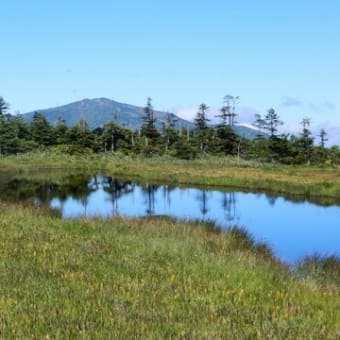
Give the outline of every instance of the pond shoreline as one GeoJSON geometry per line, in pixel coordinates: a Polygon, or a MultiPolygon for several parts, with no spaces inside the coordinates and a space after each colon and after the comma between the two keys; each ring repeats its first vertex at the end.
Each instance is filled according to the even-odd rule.
{"type": "Polygon", "coordinates": [[[335,205],[335,201],[330,199],[315,201],[294,195],[276,195],[248,190],[236,191],[232,188],[185,185],[163,184],[143,180],[135,181],[130,178],[123,179],[98,173],[77,171],[31,170],[26,169],[23,173],[9,173],[5,176],[0,176],[0,200],[8,202],[32,202],[36,205],[49,207],[65,219],[98,217],[106,218],[121,216],[128,218],[154,216],[167,216],[182,221],[193,220],[214,222],[220,229],[225,231],[232,226],[241,226],[250,232],[254,240],[269,244],[278,258],[286,263],[295,264],[301,259],[316,253],[321,255],[340,254],[339,244],[335,242],[340,236],[340,231],[337,227],[340,207],[335,205]]]}
{"type": "Polygon", "coordinates": [[[67,169],[91,171],[102,171],[113,176],[134,178],[134,179],[161,183],[202,186],[225,187],[257,191],[264,191],[276,194],[287,194],[312,198],[335,198],[340,199],[340,168],[326,167],[284,166],[279,165],[263,164],[243,161],[239,164],[232,158],[211,158],[189,161],[184,161],[166,158],[135,158],[112,154],[105,154],[85,156],[52,155],[47,152],[45,153],[24,154],[16,157],[11,156],[0,159],[0,166],[2,170],[24,171],[29,168],[54,169],[67,169]]]}

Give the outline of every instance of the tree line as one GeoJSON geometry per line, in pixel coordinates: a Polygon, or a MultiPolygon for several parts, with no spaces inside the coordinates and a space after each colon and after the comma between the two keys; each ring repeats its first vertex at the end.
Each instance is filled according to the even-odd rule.
{"type": "Polygon", "coordinates": [[[131,155],[141,155],[148,157],[165,154],[182,159],[192,159],[206,155],[224,156],[230,155],[245,159],[255,159],[265,162],[275,162],[287,164],[340,164],[340,150],[337,145],[326,149],[327,131],[321,130],[317,141],[313,138],[310,128],[311,120],[305,117],[301,123],[301,132],[297,135],[279,134],[278,129],[284,123],[274,109],[269,109],[265,115],[256,114],[253,123],[257,130],[255,139],[246,139],[236,134],[233,128],[237,119],[236,107],[240,98],[228,95],[224,99],[224,104],[216,116],[220,123],[213,126],[209,123],[208,115],[209,107],[203,103],[198,108],[194,121],[194,129],[184,127],[176,128],[177,117],[169,112],[161,128],[157,129],[152,101],[149,97],[145,106],[141,128],[134,131],[121,126],[114,119],[103,126],[90,131],[86,120],[80,120],[76,126],[68,127],[60,117],[53,127],[42,114],[36,111],[31,122],[27,122],[19,115],[13,115],[9,113],[9,106],[4,99],[0,96],[0,156],[19,153],[48,148],[68,154],[81,154],[109,152],[119,152],[131,155]]]}

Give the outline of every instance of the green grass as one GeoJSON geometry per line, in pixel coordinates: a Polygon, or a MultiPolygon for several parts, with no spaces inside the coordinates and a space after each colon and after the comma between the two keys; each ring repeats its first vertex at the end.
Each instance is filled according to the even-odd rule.
{"type": "Polygon", "coordinates": [[[334,271],[335,265],[330,266],[333,277],[330,283],[311,280],[301,270],[297,275],[278,262],[265,246],[255,243],[244,230],[235,228],[224,234],[216,232],[211,224],[208,228],[198,222],[179,222],[166,218],[160,219],[62,220],[43,211],[27,206],[0,204],[0,338],[89,338],[175,338],[282,339],[335,339],[340,337],[340,310],[339,279],[338,272],[334,271]]]}
{"type": "Polygon", "coordinates": [[[316,254],[304,259],[299,263],[295,270],[296,274],[305,280],[309,281],[310,284],[315,284],[329,288],[333,286],[333,289],[338,289],[340,294],[339,286],[340,288],[340,262],[339,258],[335,256],[323,257],[316,254]]]}
{"type": "Polygon", "coordinates": [[[231,157],[220,158],[212,157],[190,161],[181,160],[164,157],[147,159],[130,157],[119,154],[107,154],[83,156],[72,156],[56,154],[46,152],[7,157],[0,160],[0,169],[25,173],[29,168],[35,168],[92,171],[101,171],[115,176],[132,178],[136,180],[159,182],[181,185],[210,186],[232,187],[247,190],[266,191],[278,194],[301,196],[309,198],[326,200],[330,198],[340,198],[340,169],[336,167],[317,167],[273,165],[247,161],[242,161],[238,163],[236,159],[231,157]]]}

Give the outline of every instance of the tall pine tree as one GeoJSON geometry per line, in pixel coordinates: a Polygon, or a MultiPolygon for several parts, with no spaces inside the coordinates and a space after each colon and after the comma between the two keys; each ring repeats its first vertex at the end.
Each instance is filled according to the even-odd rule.
{"type": "Polygon", "coordinates": [[[156,120],[154,116],[154,112],[152,104],[152,99],[148,97],[147,102],[147,103],[144,109],[143,123],[141,127],[141,136],[145,136],[148,139],[152,140],[152,141],[158,138],[159,134],[155,126],[156,120]]]}
{"type": "Polygon", "coordinates": [[[207,143],[208,126],[207,124],[209,120],[207,117],[207,112],[209,108],[206,104],[202,103],[199,107],[199,109],[196,115],[195,121],[197,137],[198,145],[200,153],[204,153],[206,149],[207,143]]]}

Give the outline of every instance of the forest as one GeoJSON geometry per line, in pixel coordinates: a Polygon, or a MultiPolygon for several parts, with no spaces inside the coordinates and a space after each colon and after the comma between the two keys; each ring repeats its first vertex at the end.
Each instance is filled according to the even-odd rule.
{"type": "Polygon", "coordinates": [[[128,155],[139,155],[147,157],[166,155],[181,159],[195,159],[206,155],[221,156],[231,155],[241,159],[292,165],[300,164],[327,165],[336,165],[340,163],[340,150],[339,146],[326,147],[327,135],[326,130],[321,130],[317,138],[312,136],[312,132],[310,128],[310,119],[304,118],[301,123],[301,131],[298,135],[288,134],[279,134],[279,129],[283,122],[278,114],[271,108],[263,115],[255,114],[253,124],[257,131],[256,139],[242,138],[234,132],[233,127],[237,118],[235,110],[235,102],[238,97],[226,96],[224,100],[224,105],[217,116],[219,123],[213,125],[209,123],[208,113],[209,107],[203,103],[198,108],[193,129],[175,127],[176,116],[169,113],[161,128],[156,128],[156,120],[151,98],[148,99],[144,109],[143,123],[140,129],[133,131],[117,124],[114,118],[103,126],[90,130],[86,121],[82,119],[74,126],[68,127],[60,117],[55,125],[50,124],[42,113],[36,111],[31,122],[26,121],[19,115],[12,115],[9,111],[9,104],[0,96],[0,155],[12,155],[37,150],[50,150],[72,155],[84,155],[93,153],[118,152],[128,155]]]}

